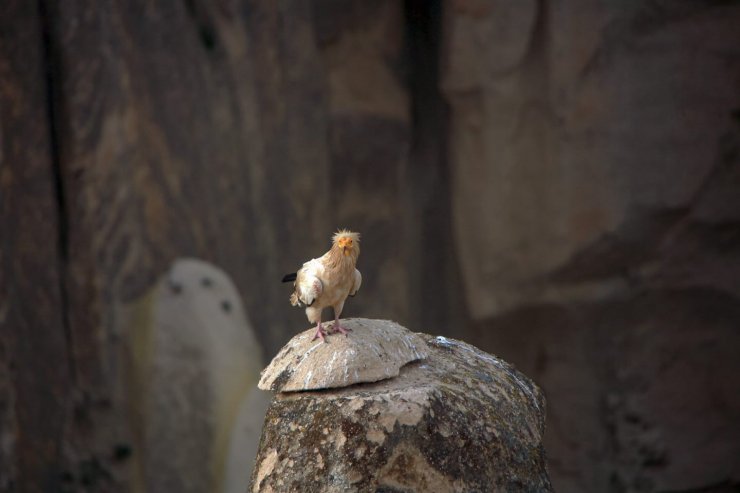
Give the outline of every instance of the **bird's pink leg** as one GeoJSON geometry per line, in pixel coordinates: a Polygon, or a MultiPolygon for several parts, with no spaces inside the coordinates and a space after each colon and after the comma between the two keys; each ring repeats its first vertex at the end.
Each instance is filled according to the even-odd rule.
{"type": "Polygon", "coordinates": [[[325,337],[326,333],[323,328],[320,320],[319,319],[316,329],[316,331],[313,338],[312,337],[312,341],[318,338],[320,338],[322,342],[326,342],[325,337]]]}
{"type": "Polygon", "coordinates": [[[339,322],[338,316],[335,311],[335,316],[334,323],[332,328],[334,333],[335,332],[339,332],[344,335],[347,336],[351,329],[342,327],[339,322]]]}

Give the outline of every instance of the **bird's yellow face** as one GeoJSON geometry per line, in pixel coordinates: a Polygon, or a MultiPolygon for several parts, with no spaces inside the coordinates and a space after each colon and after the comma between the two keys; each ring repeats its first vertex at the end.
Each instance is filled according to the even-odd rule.
{"type": "Polygon", "coordinates": [[[337,244],[342,251],[345,256],[350,256],[353,246],[353,242],[352,238],[348,237],[341,237],[337,242],[337,244]]]}

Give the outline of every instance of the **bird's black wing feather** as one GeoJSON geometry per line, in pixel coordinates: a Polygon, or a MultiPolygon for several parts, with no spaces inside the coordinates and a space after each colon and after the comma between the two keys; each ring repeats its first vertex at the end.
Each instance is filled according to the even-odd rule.
{"type": "Polygon", "coordinates": [[[288,282],[293,282],[295,281],[297,277],[297,273],[295,272],[293,273],[287,274],[283,277],[282,281],[283,283],[288,282]]]}

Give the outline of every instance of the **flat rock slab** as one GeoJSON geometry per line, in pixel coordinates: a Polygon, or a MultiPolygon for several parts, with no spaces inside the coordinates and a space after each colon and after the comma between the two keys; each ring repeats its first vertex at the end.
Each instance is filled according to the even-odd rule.
{"type": "MultiPolygon", "coordinates": [[[[420,336],[392,321],[360,319],[342,319],[342,326],[351,330],[349,335],[334,334],[327,336],[326,343],[314,338],[315,328],[309,329],[290,340],[263,371],[259,384],[259,389],[284,392],[314,390],[343,387],[358,383],[375,382],[397,376],[404,365],[428,357],[428,347],[420,336]]],[[[326,324],[326,328],[331,332],[331,324],[326,324]]]]}

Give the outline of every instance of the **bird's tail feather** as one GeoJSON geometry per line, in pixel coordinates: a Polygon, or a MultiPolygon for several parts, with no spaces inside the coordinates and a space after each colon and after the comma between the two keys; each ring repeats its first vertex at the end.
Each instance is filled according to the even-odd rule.
{"type": "Polygon", "coordinates": [[[293,272],[295,273],[286,274],[283,278],[282,281],[283,283],[287,282],[291,282],[295,281],[297,277],[297,273],[293,272]]]}

